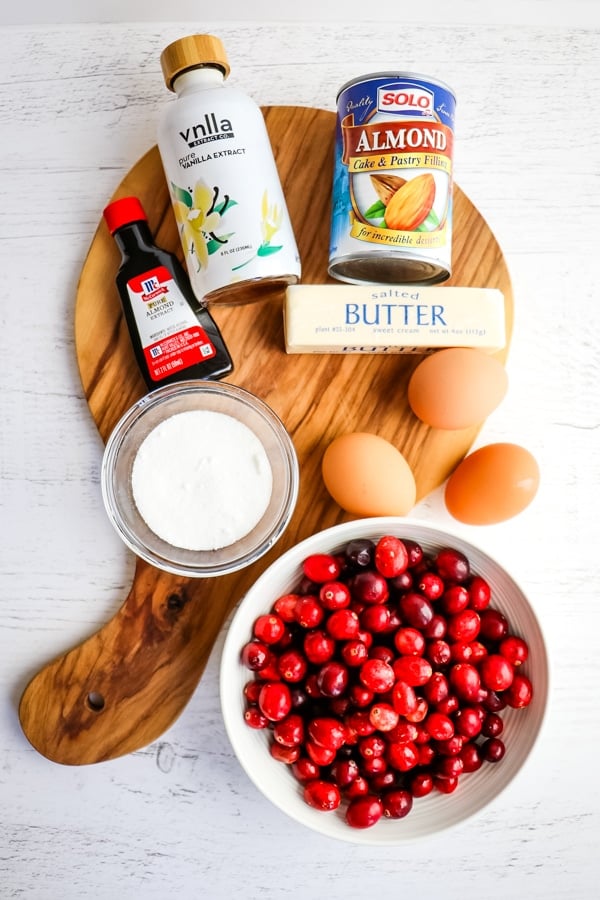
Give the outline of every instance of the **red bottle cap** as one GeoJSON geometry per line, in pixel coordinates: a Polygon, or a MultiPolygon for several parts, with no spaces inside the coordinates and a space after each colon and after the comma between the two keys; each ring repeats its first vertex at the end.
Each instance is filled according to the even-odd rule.
{"type": "Polygon", "coordinates": [[[118,228],[136,221],[147,221],[147,217],[139,200],[135,197],[125,197],[112,202],[104,210],[103,214],[108,226],[110,233],[113,234],[118,228]]]}

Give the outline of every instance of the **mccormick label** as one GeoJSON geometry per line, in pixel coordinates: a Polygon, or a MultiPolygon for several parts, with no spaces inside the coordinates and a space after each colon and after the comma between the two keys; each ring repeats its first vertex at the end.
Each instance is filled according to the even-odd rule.
{"type": "Polygon", "coordinates": [[[129,280],[127,287],[148,370],[152,379],[158,382],[174,373],[199,364],[215,356],[217,351],[166,267],[159,266],[129,280]]]}
{"type": "Polygon", "coordinates": [[[449,88],[426,77],[397,74],[377,74],[356,79],[341,89],[338,100],[329,274],[343,281],[433,284],[449,278],[451,267],[452,201],[452,171],[455,97],[449,88]]]}

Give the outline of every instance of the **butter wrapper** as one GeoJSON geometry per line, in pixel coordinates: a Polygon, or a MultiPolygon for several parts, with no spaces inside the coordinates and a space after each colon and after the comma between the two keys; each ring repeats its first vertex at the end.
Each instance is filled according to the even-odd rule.
{"type": "Polygon", "coordinates": [[[336,353],[359,354],[388,353],[421,353],[449,347],[472,347],[491,353],[503,348],[506,343],[504,296],[499,289],[468,287],[425,287],[405,285],[325,285],[292,285],[287,288],[284,305],[285,348],[287,353],[336,353]]]}

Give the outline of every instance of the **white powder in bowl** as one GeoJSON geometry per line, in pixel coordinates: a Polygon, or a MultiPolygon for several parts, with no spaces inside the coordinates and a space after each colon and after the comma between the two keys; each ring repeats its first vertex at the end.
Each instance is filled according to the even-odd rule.
{"type": "Polygon", "coordinates": [[[272,488],[272,472],[265,449],[252,430],[229,415],[211,411],[194,410],[172,415],[154,428],[142,442],[133,463],[131,481],[134,500],[140,514],[150,529],[159,537],[175,547],[198,551],[214,550],[230,545],[248,534],[260,520],[269,505],[272,488]]]}

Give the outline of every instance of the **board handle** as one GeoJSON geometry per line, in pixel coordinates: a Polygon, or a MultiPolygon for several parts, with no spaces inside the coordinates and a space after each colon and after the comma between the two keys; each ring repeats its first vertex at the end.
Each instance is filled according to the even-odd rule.
{"type": "Polygon", "coordinates": [[[224,589],[221,603],[202,603],[206,580],[181,578],[162,572],[138,559],[131,591],[115,616],[95,634],[42,669],[27,685],[19,704],[19,718],[23,731],[34,748],[53,762],[69,765],[80,765],[106,761],[142,748],[158,738],[175,720],[183,710],[196,687],[208,660],[217,636],[234,603],[235,593],[224,589]]]}

